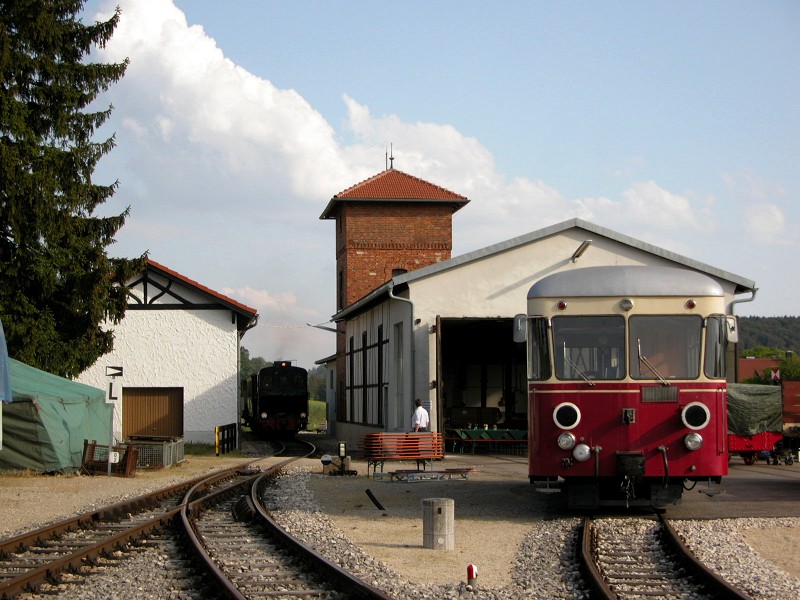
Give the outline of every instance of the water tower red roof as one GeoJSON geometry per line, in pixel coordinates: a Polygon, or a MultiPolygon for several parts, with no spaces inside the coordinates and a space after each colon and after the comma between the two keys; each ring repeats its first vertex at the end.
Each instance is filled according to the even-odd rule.
{"type": "Polygon", "coordinates": [[[333,212],[339,202],[355,200],[412,201],[453,203],[453,213],[469,202],[467,198],[442,187],[395,169],[391,168],[352,186],[333,196],[320,217],[321,219],[334,218],[333,212]]]}

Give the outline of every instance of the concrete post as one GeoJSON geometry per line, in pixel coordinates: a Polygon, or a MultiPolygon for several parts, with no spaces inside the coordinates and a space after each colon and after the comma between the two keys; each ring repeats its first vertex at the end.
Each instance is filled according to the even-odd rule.
{"type": "Polygon", "coordinates": [[[447,498],[428,498],[421,500],[423,511],[423,547],[436,550],[454,550],[454,500],[447,498]]]}

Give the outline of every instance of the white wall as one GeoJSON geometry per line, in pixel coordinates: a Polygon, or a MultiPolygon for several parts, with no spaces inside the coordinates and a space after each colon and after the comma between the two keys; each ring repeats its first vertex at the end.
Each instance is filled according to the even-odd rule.
{"type": "Polygon", "coordinates": [[[100,359],[77,378],[80,382],[107,390],[110,378],[106,376],[106,366],[122,366],[125,374],[113,381],[116,396],[114,425],[115,435],[120,440],[122,428],[122,387],[182,387],[184,391],[184,438],[187,442],[214,443],[214,426],[238,423],[238,395],[237,368],[239,348],[237,328],[229,309],[214,310],[128,310],[122,322],[115,326],[114,350],[100,359]]]}

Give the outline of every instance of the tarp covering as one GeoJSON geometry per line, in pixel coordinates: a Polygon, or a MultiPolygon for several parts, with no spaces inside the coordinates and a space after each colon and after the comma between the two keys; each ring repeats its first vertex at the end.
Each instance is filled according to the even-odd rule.
{"type": "Polygon", "coordinates": [[[2,450],[3,441],[2,436],[2,412],[3,403],[12,401],[12,396],[10,380],[10,371],[8,361],[7,346],[2,323],[0,319],[0,450],[2,450]]]}
{"type": "Polygon", "coordinates": [[[10,370],[8,360],[7,346],[1,319],[0,321],[0,401],[5,402],[10,402],[12,399],[10,380],[10,370]]]}
{"type": "Polygon", "coordinates": [[[728,383],[728,433],[743,436],[750,436],[765,432],[783,432],[781,387],[776,385],[739,384],[728,383]]]}
{"type": "Polygon", "coordinates": [[[13,359],[9,359],[13,402],[3,405],[3,447],[0,451],[0,471],[15,470],[31,470],[39,472],[72,472],[80,470],[84,440],[107,440],[110,434],[112,405],[106,404],[104,391],[39,370],[13,359]]]}

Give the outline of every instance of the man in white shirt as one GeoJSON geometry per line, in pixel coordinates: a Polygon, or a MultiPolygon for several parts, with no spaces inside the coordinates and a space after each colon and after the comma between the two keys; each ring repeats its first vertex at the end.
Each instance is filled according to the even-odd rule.
{"type": "Polygon", "coordinates": [[[429,416],[421,401],[418,398],[415,402],[416,407],[412,417],[412,431],[417,432],[424,431],[428,431],[429,421],[429,416]]]}

